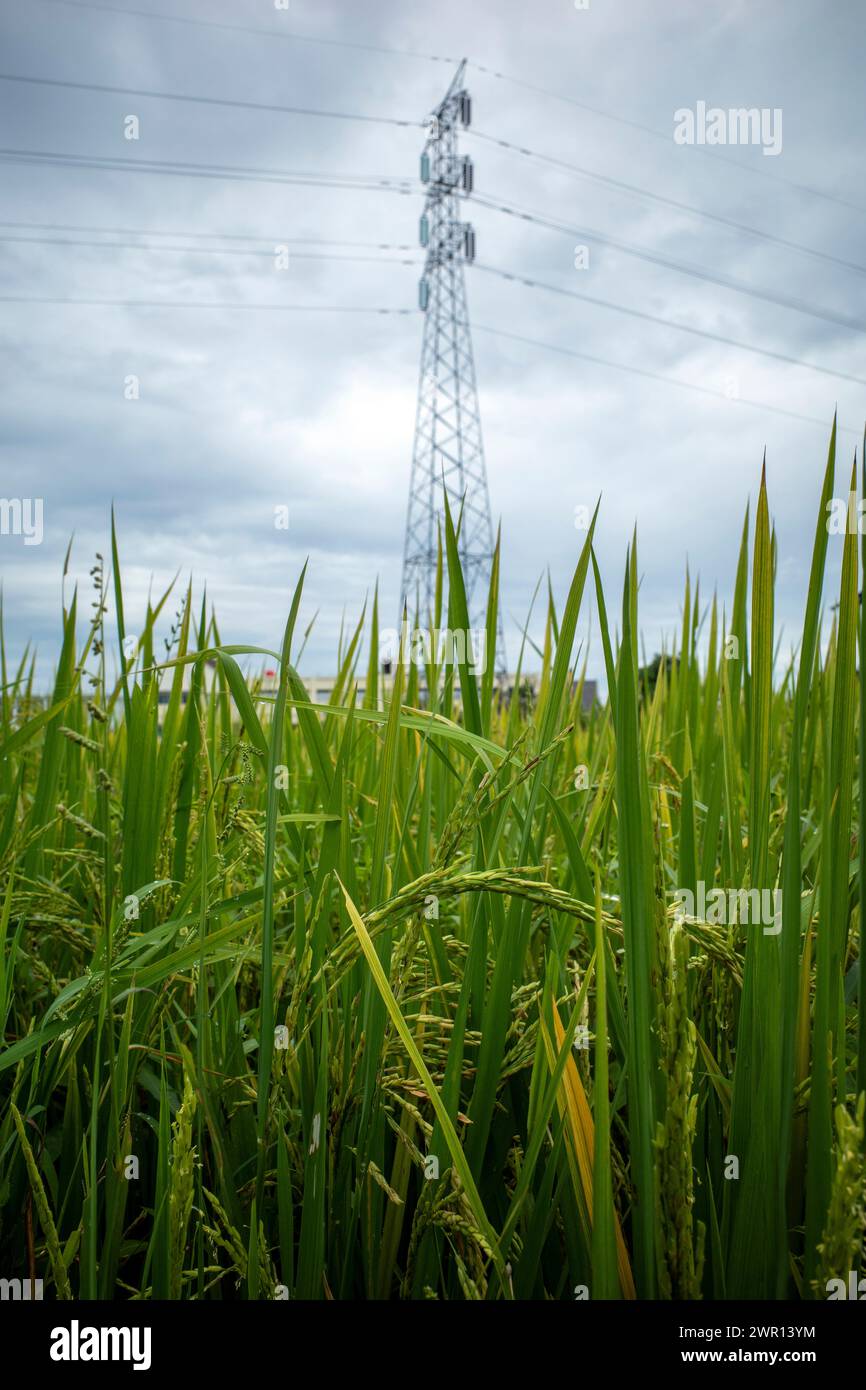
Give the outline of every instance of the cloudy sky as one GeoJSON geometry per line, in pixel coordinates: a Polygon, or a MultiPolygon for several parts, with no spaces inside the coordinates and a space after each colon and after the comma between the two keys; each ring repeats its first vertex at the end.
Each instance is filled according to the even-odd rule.
{"type": "MultiPolygon", "coordinates": [[[[689,1],[543,0],[274,0],[3,0],[0,4],[0,218],[0,430],[3,496],[44,499],[44,542],[0,535],[0,561],[10,653],[36,642],[43,684],[56,657],[63,555],[74,532],[70,577],[84,583],[96,550],[108,555],[109,505],[116,504],[130,630],[177,571],[209,591],[226,641],[277,645],[300,566],[310,556],[302,625],[318,614],[302,668],[331,672],[342,618],[355,619],[378,576],[385,623],[397,607],[421,339],[418,159],[425,120],[465,56],[474,120],[460,147],[473,158],[479,203],[467,202],[479,262],[569,293],[520,285],[474,266],[467,275],[492,510],[503,529],[503,609],[511,665],[536,582],[548,569],[561,603],[580,549],[573,511],[602,497],[597,546],[611,609],[617,608],[625,550],[638,523],[642,623],[648,655],[678,625],[685,564],[729,606],[744,506],[756,493],[764,448],[779,549],[777,616],[786,643],[796,641],[830,422],[838,405],[843,459],[849,467],[866,414],[866,261],[862,177],[866,119],[861,89],[866,19],[860,0],[732,0],[714,7],[689,1]],[[674,112],[698,106],[780,110],[782,150],[676,144],[674,112]],[[353,119],[256,109],[242,103],[342,113],[353,119]],[[769,355],[649,321],[686,324],[769,355]],[[290,270],[276,270],[273,248],[290,244],[290,270]],[[575,245],[589,246],[589,269],[575,269],[575,245]],[[289,531],[274,529],[277,506],[289,507],[289,531]],[[514,217],[486,204],[517,206],[539,220],[514,217]],[[531,159],[485,136],[535,152],[531,159]]],[[[838,571],[839,540],[831,549],[832,583],[838,571]]],[[[603,664],[593,641],[591,675],[603,664]]]]}

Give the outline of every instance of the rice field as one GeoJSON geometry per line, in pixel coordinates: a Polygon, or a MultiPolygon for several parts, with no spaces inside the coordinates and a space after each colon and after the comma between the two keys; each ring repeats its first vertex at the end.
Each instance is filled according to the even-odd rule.
{"type": "MultiPolygon", "coordinates": [[[[799,651],[785,667],[774,619],[776,544],[764,478],[743,524],[733,595],[709,596],[686,580],[677,642],[652,671],[640,654],[637,538],[627,553],[621,594],[603,593],[589,526],[568,593],[549,597],[538,698],[500,700],[492,669],[428,665],[423,709],[418,666],[399,663],[386,696],[377,667],[380,616],[375,600],[340,645],[337,686],[326,709],[311,705],[296,670],[304,574],[290,602],[280,653],[223,645],[216,619],[190,590],[166,643],[157,639],[178,599],[166,594],[132,637],[125,627],[121,528],[112,527],[112,555],[94,562],[91,593],[68,598],[52,696],[43,709],[33,699],[33,660],[9,670],[3,645],[0,781],[0,994],[5,1032],[0,1061],[0,1268],[5,1277],[43,1278],[46,1298],[141,1300],[615,1300],[825,1299],[863,1265],[865,1032],[859,1005],[860,886],[864,871],[864,627],[858,597],[861,537],[828,534],[828,503],[850,487],[832,437],[826,464],[816,461],[814,542],[799,651]],[[585,712],[575,632],[594,597],[608,695],[585,712]],[[840,592],[824,583],[830,546],[843,549],[840,592]],[[279,686],[263,690],[248,675],[277,663],[279,686]]],[[[433,628],[469,629],[456,519],[446,513],[433,628]]],[[[498,554],[487,609],[488,652],[496,648],[498,554]]]]}

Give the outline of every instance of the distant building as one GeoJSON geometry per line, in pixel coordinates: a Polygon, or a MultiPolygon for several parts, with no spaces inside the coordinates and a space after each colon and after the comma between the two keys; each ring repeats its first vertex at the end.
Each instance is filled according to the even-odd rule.
{"type": "MultiPolygon", "coordinates": [[[[324,707],[331,702],[337,682],[337,676],[299,675],[310,703],[324,707]]],[[[259,674],[248,677],[248,684],[254,696],[263,696],[262,704],[271,703],[279,688],[279,673],[276,669],[267,668],[259,674]]],[[[538,698],[541,682],[540,673],[521,673],[520,680],[521,696],[530,708],[538,698]]],[[[507,704],[513,699],[517,680],[516,674],[496,676],[495,687],[507,704]]],[[[586,680],[583,685],[582,698],[582,709],[588,713],[597,699],[597,685],[595,681],[586,680]]],[[[392,693],[394,681],[393,673],[388,671],[379,672],[378,680],[380,701],[392,693]]],[[[165,687],[159,690],[159,723],[161,727],[171,691],[171,676],[167,674],[165,687]]],[[[207,659],[203,667],[203,682],[205,690],[210,691],[215,677],[216,662],[207,659]]],[[[355,681],[356,701],[362,705],[366,691],[366,673],[358,675],[355,681]]],[[[421,708],[427,708],[428,694],[425,676],[422,671],[417,699],[421,708]]],[[[181,700],[186,703],[190,682],[190,667],[185,667],[181,700]]],[[[454,687],[454,699],[458,704],[461,698],[460,683],[457,675],[454,687]]],[[[292,709],[292,720],[297,723],[297,712],[292,709]]],[[[577,682],[573,682],[572,692],[576,691],[577,682]]]]}
{"type": "MultiPolygon", "coordinates": [[[[326,705],[330,702],[337,680],[337,676],[300,676],[312,704],[326,705]]],[[[496,676],[494,687],[502,696],[507,704],[513,698],[517,677],[515,673],[496,676]]],[[[520,677],[520,689],[533,700],[537,699],[541,682],[540,673],[522,673],[520,677]]],[[[585,680],[582,693],[582,709],[589,712],[597,698],[597,681],[585,680]]],[[[266,671],[259,684],[260,692],[269,696],[275,694],[280,680],[276,671],[266,671]]],[[[390,671],[379,672],[378,682],[380,695],[389,696],[393,690],[394,676],[390,671]]],[[[422,670],[419,685],[419,703],[422,708],[426,708],[428,700],[426,677],[422,670]]],[[[355,683],[358,703],[362,703],[366,692],[366,673],[357,676],[355,683]]],[[[459,702],[461,696],[459,676],[456,676],[454,688],[454,699],[459,702]]],[[[573,693],[576,689],[576,681],[572,687],[573,693]]]]}

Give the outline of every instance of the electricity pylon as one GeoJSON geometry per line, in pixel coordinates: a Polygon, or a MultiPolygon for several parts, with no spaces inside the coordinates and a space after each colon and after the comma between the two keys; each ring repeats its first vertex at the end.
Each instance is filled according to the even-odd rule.
{"type": "MultiPolygon", "coordinates": [[[[473,189],[473,162],[458,152],[458,126],[468,127],[471,120],[471,100],[463,85],[465,59],[445,95],[428,120],[428,137],[421,158],[421,178],[428,188],[420,229],[420,242],[426,249],[426,262],[419,289],[420,305],[425,314],[415,434],[405,539],[401,596],[412,618],[418,603],[422,626],[433,612],[439,528],[444,542],[443,493],[447,494],[455,528],[460,520],[458,543],[472,628],[484,629],[494,544],[463,266],[475,258],[475,234],[470,224],[461,220],[461,202],[473,189]]],[[[505,655],[500,621],[495,652],[486,653],[496,670],[503,671],[505,655]]]]}

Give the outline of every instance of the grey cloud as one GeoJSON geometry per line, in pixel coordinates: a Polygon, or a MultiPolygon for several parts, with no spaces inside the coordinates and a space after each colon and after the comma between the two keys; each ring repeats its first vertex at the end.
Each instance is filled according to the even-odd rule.
{"type": "MultiPolygon", "coordinates": [[[[330,670],[344,607],[351,622],[379,576],[383,613],[396,609],[421,335],[421,318],[244,310],[125,309],[1,303],[3,493],[45,497],[46,541],[26,551],[17,538],[0,538],[7,632],[13,657],[34,637],[46,680],[56,649],[60,572],[69,534],[76,532],[72,577],[84,582],[96,548],[108,554],[108,509],[114,500],[133,612],[179,569],[207,586],[226,640],[277,645],[290,593],[305,557],[311,558],[303,621],[321,612],[304,661],[308,669],[330,670]],[[290,506],[290,532],[274,531],[273,506],[290,506]],[[124,378],[140,377],[141,400],[123,400],[124,378]]],[[[855,262],[862,260],[862,218],[846,206],[791,187],[792,182],[857,203],[866,122],[859,96],[860,6],[803,0],[705,9],[683,0],[589,5],[446,0],[434,7],[391,0],[293,2],[287,16],[256,0],[183,3],[173,14],[470,59],[530,84],[519,86],[469,67],[476,129],[855,262]],[[751,149],[727,149],[725,161],[672,143],[673,111],[698,101],[783,108],[784,152],[774,161],[751,149]],[[542,87],[672,135],[668,141],[531,89],[542,87]]],[[[778,619],[795,641],[832,409],[855,431],[865,416],[862,388],[471,271],[470,309],[474,322],[717,390],[736,375],[741,394],[827,422],[816,427],[477,331],[475,347],[493,515],[502,518],[504,611],[523,620],[538,576],[548,570],[562,596],[579,550],[573,508],[604,494],[597,547],[612,612],[617,609],[625,550],[637,519],[647,648],[677,627],[685,564],[728,603],[744,506],[756,493],[763,447],[779,541],[778,619]]],[[[452,76],[447,64],[34,2],[0,16],[5,71],[422,120],[452,76]]],[[[3,147],[416,179],[420,131],[0,82],[3,147]],[[123,141],[122,118],[140,116],[141,140],[123,141]]],[[[195,233],[190,248],[219,233],[416,245],[421,197],[3,163],[3,220],[195,233]]],[[[294,258],[285,278],[264,258],[0,242],[0,295],[414,307],[419,265],[294,258]]],[[[865,277],[467,138],[479,192],[863,320],[865,277]]],[[[573,270],[574,238],[477,206],[470,208],[481,261],[866,377],[864,336],[592,244],[591,272],[573,270]]],[[[505,628],[512,660],[520,637],[511,621],[505,628]]],[[[841,457],[849,458],[857,438],[844,434],[841,457]]]]}

